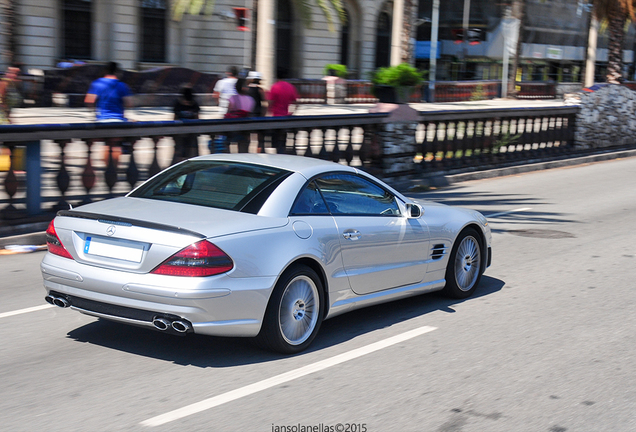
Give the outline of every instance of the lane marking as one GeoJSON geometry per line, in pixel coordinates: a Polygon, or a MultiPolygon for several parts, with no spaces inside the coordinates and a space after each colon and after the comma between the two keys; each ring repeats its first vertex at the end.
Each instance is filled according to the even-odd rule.
{"type": "Polygon", "coordinates": [[[367,345],[303,367],[233,390],[149,419],[139,423],[144,426],[151,427],[159,426],[227,403],[282,384],[331,367],[357,358],[405,341],[437,329],[436,327],[425,326],[367,345]]]}
{"type": "Polygon", "coordinates": [[[33,312],[55,307],[56,306],[47,304],[45,305],[38,306],[12,311],[10,312],[0,313],[0,319],[21,314],[33,312]]]}
{"type": "Polygon", "coordinates": [[[491,218],[505,215],[513,213],[531,210],[531,208],[522,208],[518,209],[512,210],[509,211],[496,213],[488,215],[485,215],[486,218],[491,218]]]}

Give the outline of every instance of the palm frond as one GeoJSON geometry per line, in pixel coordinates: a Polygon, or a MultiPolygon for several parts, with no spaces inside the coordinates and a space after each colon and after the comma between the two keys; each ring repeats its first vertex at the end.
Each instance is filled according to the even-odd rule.
{"type": "Polygon", "coordinates": [[[215,0],[207,0],[206,5],[205,12],[203,12],[207,15],[212,15],[215,5],[215,0]]]}
{"type": "Polygon", "coordinates": [[[293,0],[294,5],[301,19],[305,24],[309,28],[311,28],[313,23],[312,18],[312,11],[311,0],[293,0]]]}
{"type": "Polygon", "coordinates": [[[335,29],[331,12],[328,7],[324,0],[316,0],[316,2],[318,6],[321,10],[326,19],[328,24],[328,28],[330,32],[335,32],[335,29]]]}
{"type": "Polygon", "coordinates": [[[183,15],[188,7],[189,1],[190,0],[174,0],[172,8],[172,16],[173,20],[178,21],[182,19],[183,15]]]}
{"type": "Polygon", "coordinates": [[[205,0],[190,0],[189,10],[189,14],[194,15],[199,15],[203,6],[205,2],[205,0]]]}

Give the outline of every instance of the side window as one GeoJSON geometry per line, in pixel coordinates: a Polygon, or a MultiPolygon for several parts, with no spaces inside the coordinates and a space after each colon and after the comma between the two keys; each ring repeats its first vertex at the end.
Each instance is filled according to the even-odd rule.
{"type": "Polygon", "coordinates": [[[376,215],[391,216],[400,215],[400,211],[395,197],[390,193],[379,186],[362,177],[350,174],[331,174],[315,180],[326,201],[328,208],[332,214],[359,215],[376,215]]]}
{"type": "Polygon", "coordinates": [[[291,213],[292,215],[323,214],[330,214],[323,199],[314,182],[310,182],[298,197],[292,209],[291,213]]]}

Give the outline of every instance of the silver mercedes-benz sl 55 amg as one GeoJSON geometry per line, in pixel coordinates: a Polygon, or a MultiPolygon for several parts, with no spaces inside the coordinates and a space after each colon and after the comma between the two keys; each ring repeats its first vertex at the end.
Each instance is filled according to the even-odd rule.
{"type": "Polygon", "coordinates": [[[128,195],[59,212],[47,229],[48,252],[41,263],[47,302],[85,314],[177,334],[195,333],[208,335],[253,337],[261,347],[284,353],[299,353],[313,341],[323,320],[354,309],[418,294],[441,290],[452,298],[470,297],[491,261],[491,230],[485,217],[476,211],[409,199],[369,174],[352,167],[299,156],[256,154],[224,154],[197,157],[170,167],[134,189],[128,195]]]}

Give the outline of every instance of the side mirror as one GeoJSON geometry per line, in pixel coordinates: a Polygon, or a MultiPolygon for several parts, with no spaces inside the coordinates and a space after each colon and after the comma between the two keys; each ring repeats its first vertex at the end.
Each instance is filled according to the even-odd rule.
{"type": "Polygon", "coordinates": [[[420,205],[418,204],[406,204],[407,217],[410,218],[415,219],[419,218],[423,215],[424,211],[420,205]]]}

